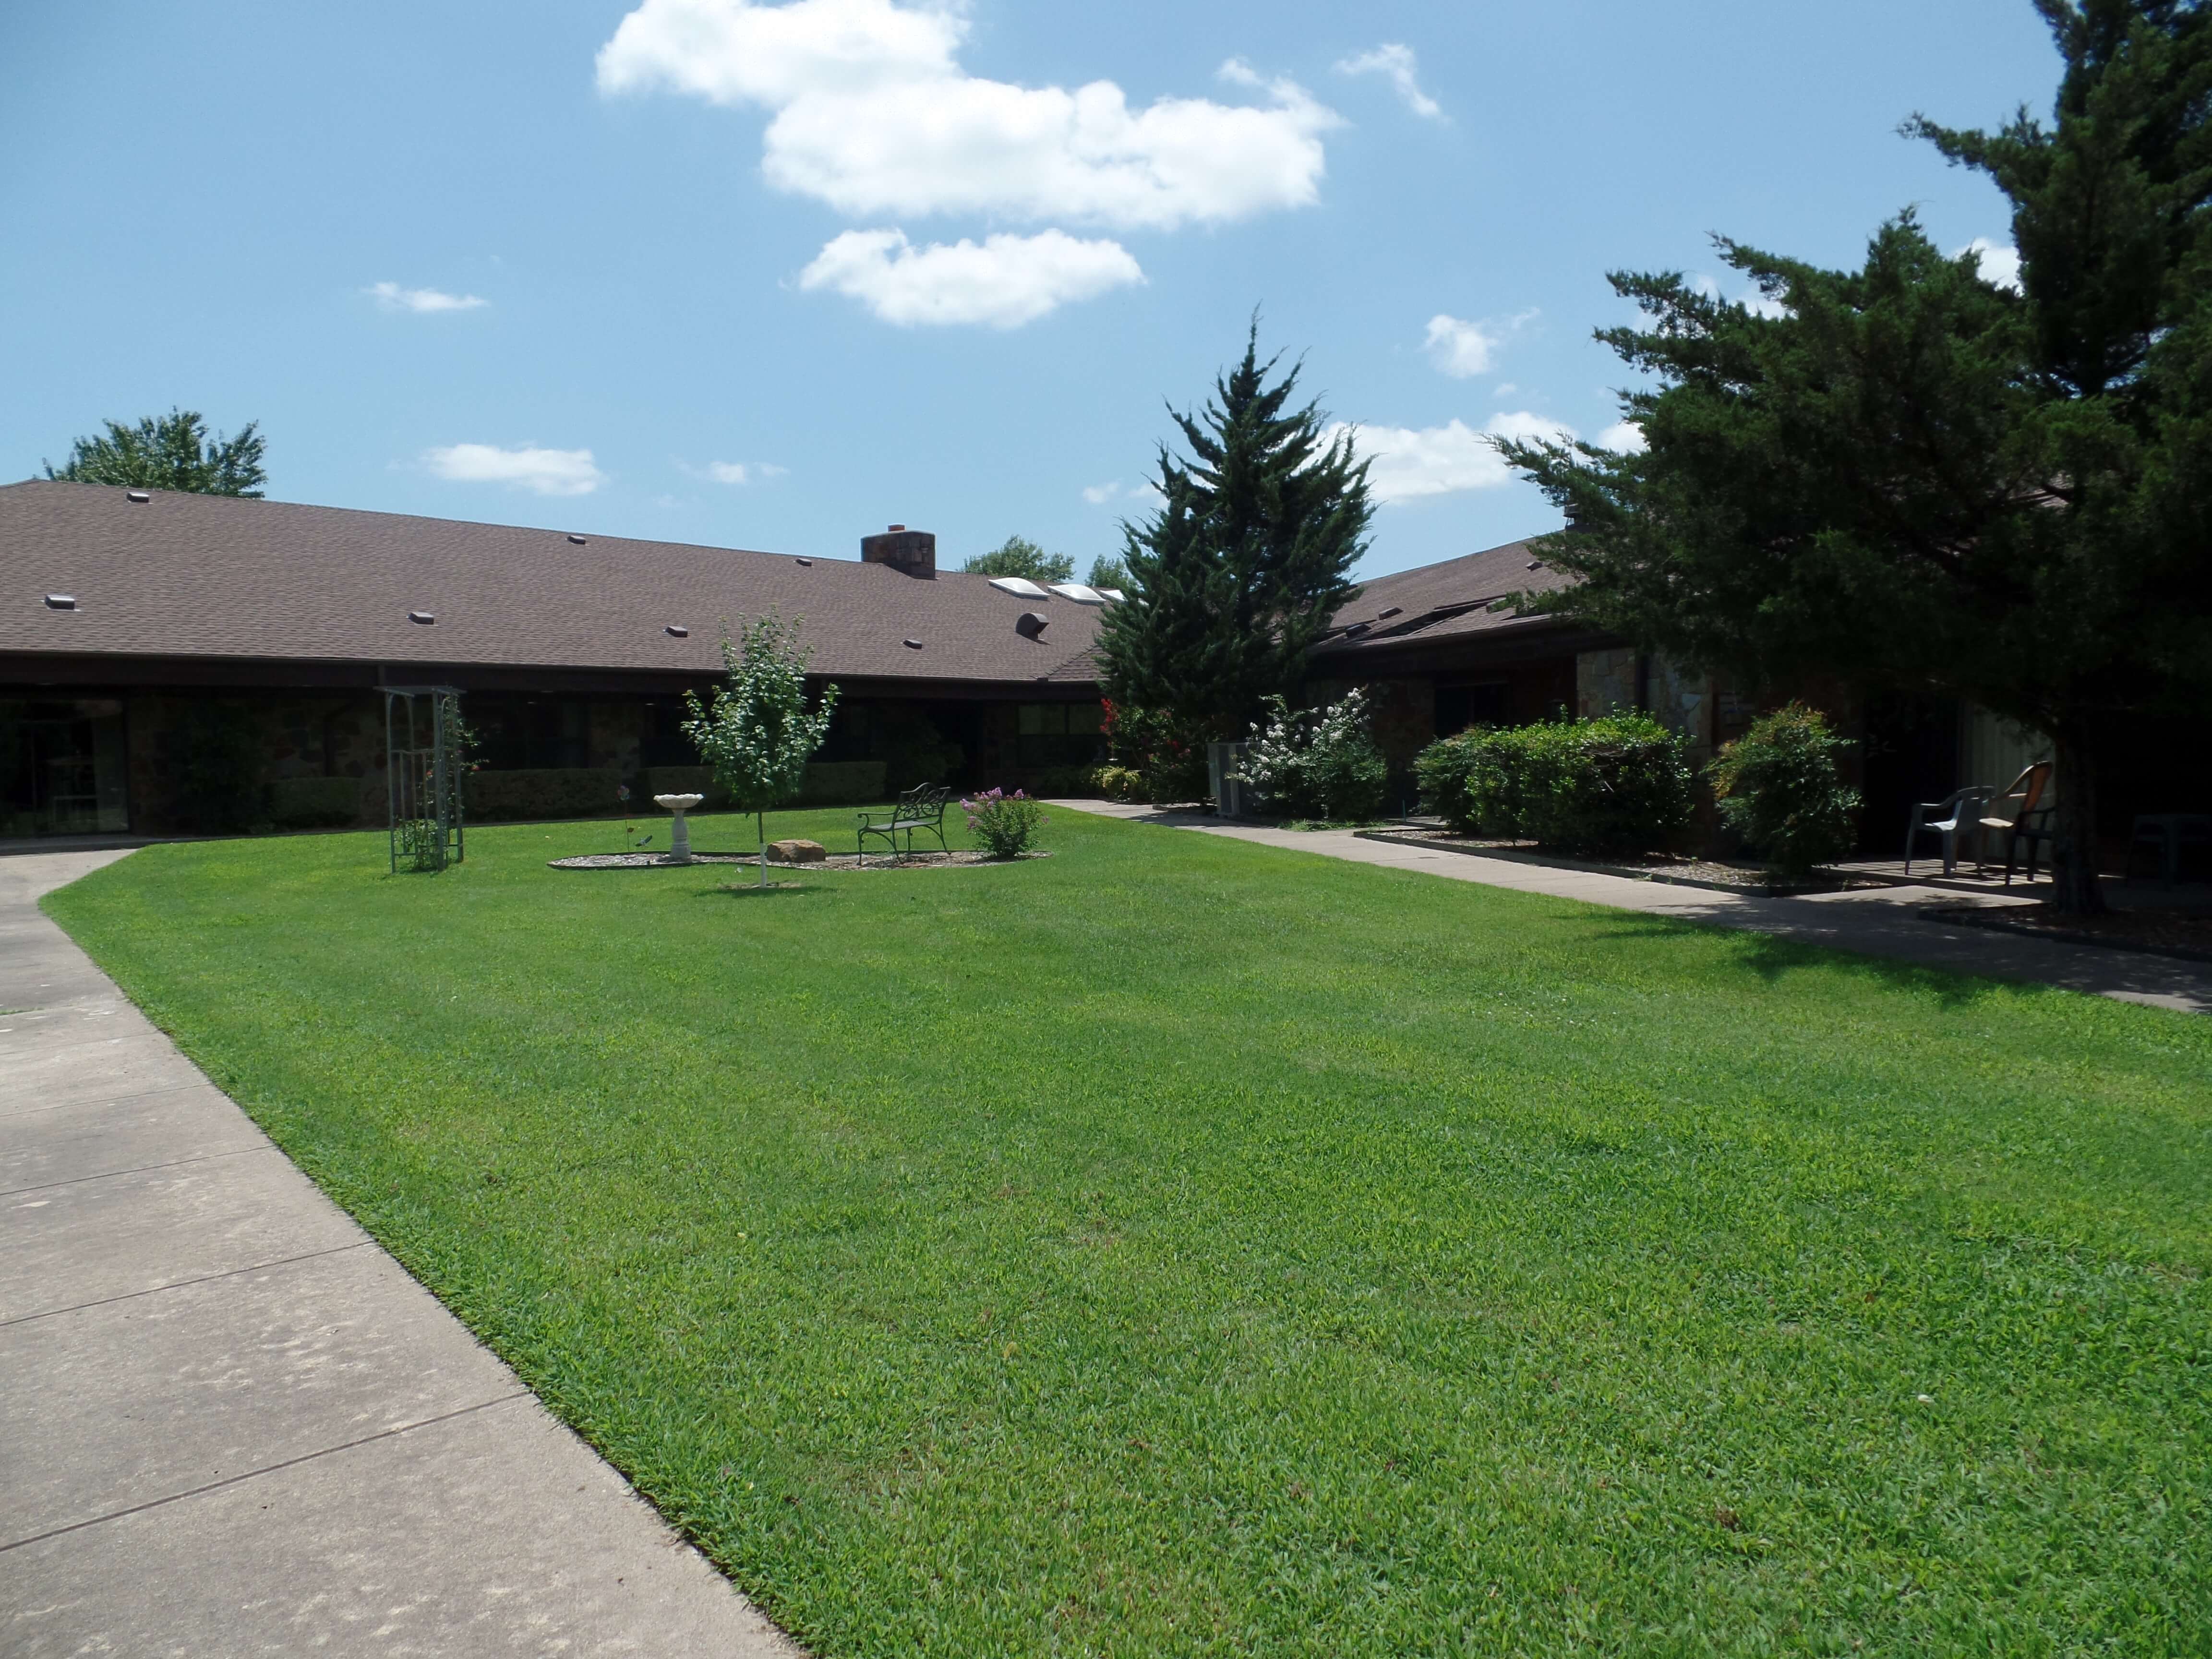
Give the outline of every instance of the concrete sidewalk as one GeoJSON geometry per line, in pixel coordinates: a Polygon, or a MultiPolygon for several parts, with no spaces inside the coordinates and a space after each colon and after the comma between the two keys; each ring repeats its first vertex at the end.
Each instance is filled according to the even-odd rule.
{"type": "Polygon", "coordinates": [[[799,1652],[431,1297],[325,1197],[34,907],[38,895],[125,854],[83,851],[0,858],[0,1651],[15,1659],[98,1653],[234,1659],[251,1655],[797,1656],[799,1652]]]}
{"type": "Polygon", "coordinates": [[[1925,887],[1884,887],[1784,899],[1730,893],[1362,839],[1351,831],[1292,831],[1102,801],[1065,800],[1053,805],[1366,864],[1566,898],[1712,926],[1755,932],[1828,948],[2002,980],[2038,983],[2184,1012],[2212,1013],[2212,966],[2142,953],[2034,939],[2014,933],[1926,921],[1912,913],[1923,905],[1960,902],[1960,895],[1925,887]]]}

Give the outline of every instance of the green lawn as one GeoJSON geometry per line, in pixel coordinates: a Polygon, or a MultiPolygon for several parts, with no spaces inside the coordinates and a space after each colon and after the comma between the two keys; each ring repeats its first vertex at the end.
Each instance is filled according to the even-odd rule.
{"type": "MultiPolygon", "coordinates": [[[[615,848],[609,823],[473,830],[466,866],[441,876],[387,876],[380,835],[151,848],[51,896],[49,909],[273,1136],[775,1616],[822,1655],[1571,1653],[2205,1654],[2212,1627],[2212,1022],[2054,992],[1984,983],[1468,884],[1055,811],[1043,861],[935,872],[812,873],[801,889],[733,894],[744,870],[551,872],[546,857],[615,848]]],[[[848,814],[788,815],[770,827],[848,845],[848,814]]],[[[750,823],[705,819],[696,844],[750,847],[750,823]]]]}

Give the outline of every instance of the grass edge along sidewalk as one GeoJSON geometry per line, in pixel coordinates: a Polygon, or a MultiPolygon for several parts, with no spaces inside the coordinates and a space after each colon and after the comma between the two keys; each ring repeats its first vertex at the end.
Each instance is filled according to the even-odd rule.
{"type": "Polygon", "coordinates": [[[278,1141],[787,1627],[823,1656],[927,1652],[1850,1651],[2191,1650],[2207,1638],[2212,1151],[2212,1029],[2169,1014],[1567,902],[1054,811],[1048,859],[935,882],[830,877],[750,900],[682,870],[565,878],[543,860],[597,847],[603,825],[487,830],[444,876],[388,878],[343,839],[154,848],[53,897],[48,907],[278,1141]]]}

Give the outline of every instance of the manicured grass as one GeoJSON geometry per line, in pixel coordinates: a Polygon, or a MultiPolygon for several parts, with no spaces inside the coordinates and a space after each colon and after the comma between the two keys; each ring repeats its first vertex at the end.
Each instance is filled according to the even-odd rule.
{"type": "MultiPolygon", "coordinates": [[[[380,836],[149,848],[52,896],[49,908],[296,1158],[817,1654],[2195,1653],[2212,1644],[2212,1022],[2048,991],[1993,985],[1468,884],[1055,811],[1042,861],[933,872],[812,874],[802,889],[733,894],[742,870],[553,873],[545,857],[613,848],[607,824],[474,830],[466,866],[439,877],[386,875],[380,836]]],[[[750,828],[705,821],[697,844],[750,846],[750,828]]],[[[844,814],[773,825],[830,841],[844,814]]]]}

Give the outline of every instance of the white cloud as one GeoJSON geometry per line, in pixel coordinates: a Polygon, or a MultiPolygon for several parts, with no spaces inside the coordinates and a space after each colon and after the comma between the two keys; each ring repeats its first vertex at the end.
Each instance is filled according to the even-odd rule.
{"type": "Polygon", "coordinates": [[[1144,281],[1142,270],[1125,249],[1112,240],[1082,240],[1054,228],[1029,237],[994,234],[980,245],[969,240],[916,248],[897,230],[848,231],[830,242],[799,278],[803,289],[829,289],[861,300],[878,319],[900,325],[981,324],[1011,329],[1042,317],[1062,304],[1088,299],[1119,286],[1144,281]]]}
{"type": "Polygon", "coordinates": [[[1401,100],[1416,114],[1432,120],[1444,118],[1440,105],[1419,88],[1415,52],[1403,44],[1386,43],[1358,56],[1342,60],[1334,66],[1337,72],[1352,76],[1379,72],[1389,78],[1401,100]]]}
{"type": "Polygon", "coordinates": [[[425,451],[422,461],[435,476],[455,482],[503,483],[544,495],[571,496],[590,494],[608,480],[596,466],[591,449],[561,450],[526,447],[507,448],[477,443],[463,443],[425,451]]]}
{"type": "MultiPolygon", "coordinates": [[[[1060,217],[1125,228],[1166,228],[1187,222],[1220,222],[1316,201],[1325,159],[1320,137],[1340,119],[1289,80],[1264,83],[1267,106],[1229,106],[1202,99],[1163,98],[1137,112],[1113,82],[1030,88],[967,75],[955,58],[969,23],[955,6],[917,10],[883,0],[798,0],[772,7],[740,0],[646,0],[623,20],[598,56],[598,85],[605,94],[666,90],[774,111],[764,137],[763,173],[776,188],[812,197],[848,214],[986,213],[1026,219],[1060,217]]],[[[1223,78],[1258,89],[1261,77],[1232,60],[1223,78]]]]}
{"type": "Polygon", "coordinates": [[[1348,430],[1359,455],[1370,459],[1369,477],[1371,494],[1379,502],[1389,504],[1426,496],[1494,488],[1513,482],[1516,477],[1491,441],[1495,437],[1571,441],[1576,434],[1571,428],[1525,410],[1493,415],[1479,433],[1455,417],[1443,426],[1419,429],[1360,424],[1333,428],[1330,436],[1348,430]]]}
{"type": "Polygon", "coordinates": [[[475,295],[453,295],[433,289],[404,289],[392,282],[379,282],[367,290],[384,310],[428,313],[469,310],[483,307],[489,302],[475,295]]]}
{"type": "Polygon", "coordinates": [[[1124,486],[1119,479],[1102,484],[1084,488],[1081,493],[1085,501],[1093,506],[1103,506],[1117,500],[1140,503],[1149,507],[1164,500],[1155,484],[1149,481],[1141,481],[1133,485],[1124,486]]]}
{"type": "Polygon", "coordinates": [[[1641,427],[1631,421],[1625,420],[1609,426],[1600,433],[1594,442],[1597,447],[1619,453],[1643,453],[1649,446],[1641,427]]]}
{"type": "Polygon", "coordinates": [[[1494,388],[1493,396],[1501,399],[1515,395],[1520,390],[1516,383],[1506,382],[1500,384],[1494,388]]]}
{"type": "Polygon", "coordinates": [[[769,481],[786,475],[787,469],[774,464],[711,461],[702,467],[692,467],[679,462],[680,470],[702,480],[732,486],[744,486],[751,483],[769,481]]]}
{"type": "Polygon", "coordinates": [[[1754,317],[1776,319],[1793,316],[1793,313],[1784,301],[1768,296],[1755,288],[1734,299],[1724,295],[1718,282],[1710,275],[1698,274],[1691,278],[1690,285],[1692,290],[1711,300],[1739,306],[1754,317]]]}
{"type": "Polygon", "coordinates": [[[2009,243],[2001,243],[1986,237],[1978,237],[1963,248],[1955,251],[1954,258],[1970,252],[1977,256],[1981,276],[1993,285],[2016,292],[2022,292],[2021,257],[2015,246],[2009,243]]]}
{"type": "Polygon", "coordinates": [[[1500,338],[1480,325],[1440,313],[1430,319],[1424,343],[1438,371],[1455,378],[1468,378],[1486,373],[1492,367],[1500,338]]]}

